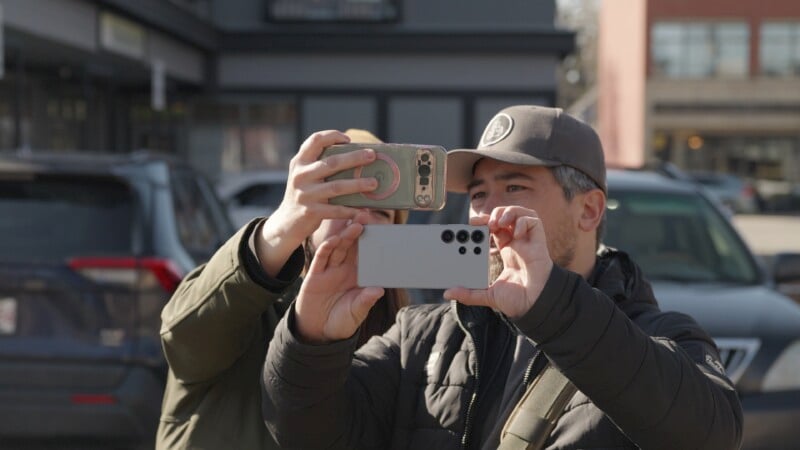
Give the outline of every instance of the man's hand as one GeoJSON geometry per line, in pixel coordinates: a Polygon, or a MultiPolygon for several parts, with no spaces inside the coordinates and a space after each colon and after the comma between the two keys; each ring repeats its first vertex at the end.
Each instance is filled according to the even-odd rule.
{"type": "Polygon", "coordinates": [[[356,285],[356,248],[355,243],[363,230],[363,224],[354,222],[347,226],[340,234],[332,236],[321,244],[316,253],[301,288],[294,306],[296,319],[296,331],[301,339],[309,343],[321,343],[350,338],[366,318],[371,308],[385,291],[378,287],[360,288],[356,285]]]}
{"type": "Polygon", "coordinates": [[[535,211],[516,206],[494,208],[490,215],[480,215],[470,219],[470,225],[488,225],[495,247],[499,250],[504,266],[503,271],[487,290],[469,290],[461,287],[448,289],[444,294],[446,298],[454,299],[464,304],[486,306],[500,311],[510,318],[517,318],[529,311],[541,293],[553,267],[553,263],[548,251],[546,238],[542,224],[535,211]]]}
{"type": "Polygon", "coordinates": [[[375,160],[375,153],[371,148],[319,159],[324,149],[330,145],[348,143],[350,137],[338,131],[330,130],[312,134],[302,145],[297,153],[291,160],[285,194],[282,202],[262,227],[257,237],[257,246],[258,256],[266,272],[271,276],[276,276],[293,251],[312,233],[317,229],[323,219],[349,219],[354,217],[360,210],[344,206],[329,204],[329,199],[340,195],[371,191],[377,188],[377,181],[372,178],[366,178],[326,181],[327,177],[344,170],[368,164],[375,160]]]}

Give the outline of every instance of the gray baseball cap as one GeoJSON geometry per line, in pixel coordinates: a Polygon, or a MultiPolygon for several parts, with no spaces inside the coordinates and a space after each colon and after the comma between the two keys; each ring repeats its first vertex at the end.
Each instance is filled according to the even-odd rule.
{"type": "Polygon", "coordinates": [[[471,180],[475,164],[482,158],[488,158],[512,164],[553,167],[563,165],[572,167],[584,173],[606,193],[606,173],[603,149],[599,137],[592,127],[557,108],[528,105],[506,107],[494,116],[485,129],[478,145],[477,149],[456,149],[447,153],[447,190],[454,192],[466,192],[468,184],[471,180]]]}

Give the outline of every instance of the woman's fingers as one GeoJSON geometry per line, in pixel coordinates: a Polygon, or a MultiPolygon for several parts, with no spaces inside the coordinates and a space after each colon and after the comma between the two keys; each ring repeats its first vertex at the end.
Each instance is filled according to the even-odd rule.
{"type": "Polygon", "coordinates": [[[337,196],[374,191],[378,186],[377,179],[370,177],[364,178],[355,178],[325,181],[321,178],[312,182],[295,187],[298,191],[298,203],[324,202],[327,203],[329,199],[337,196]]]}
{"type": "Polygon", "coordinates": [[[345,134],[336,130],[327,130],[313,133],[304,141],[292,161],[292,165],[298,164],[307,164],[318,160],[321,154],[326,147],[337,144],[350,143],[350,138],[345,134]]]}
{"type": "Polygon", "coordinates": [[[338,236],[332,236],[327,239],[317,248],[313,259],[309,267],[309,273],[322,273],[327,270],[331,257],[341,243],[342,239],[338,236]]]}
{"type": "Polygon", "coordinates": [[[329,267],[336,267],[342,265],[347,259],[348,255],[354,251],[355,243],[363,229],[363,225],[359,223],[350,223],[339,235],[340,241],[331,254],[329,260],[329,267]]]}

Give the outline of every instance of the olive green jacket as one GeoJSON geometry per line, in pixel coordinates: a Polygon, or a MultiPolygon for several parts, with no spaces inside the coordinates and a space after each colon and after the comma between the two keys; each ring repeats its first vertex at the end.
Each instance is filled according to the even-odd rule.
{"type": "Polygon", "coordinates": [[[302,264],[302,252],[296,252],[283,271],[292,272],[285,277],[283,272],[274,280],[257,279],[259,274],[247,269],[248,243],[260,220],[255,220],[243,228],[218,250],[208,263],[192,271],[181,284],[162,312],[161,340],[169,369],[155,449],[261,450],[278,448],[262,421],[260,379],[268,344],[277,323],[293,297],[299,284],[297,280],[302,264]]]}

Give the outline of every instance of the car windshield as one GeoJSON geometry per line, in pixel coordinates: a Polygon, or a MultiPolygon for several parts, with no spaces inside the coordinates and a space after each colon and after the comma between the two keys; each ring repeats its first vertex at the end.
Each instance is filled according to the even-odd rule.
{"type": "Polygon", "coordinates": [[[38,176],[34,178],[0,178],[0,260],[10,261],[49,262],[62,262],[69,257],[82,256],[129,255],[132,251],[132,236],[134,212],[134,196],[126,184],[110,178],[47,176],[38,176]]]}
{"type": "Polygon", "coordinates": [[[639,264],[648,279],[692,283],[721,282],[751,284],[759,281],[759,273],[749,253],[726,220],[704,198],[695,195],[670,193],[611,191],[608,199],[606,245],[625,251],[639,264]]]}

